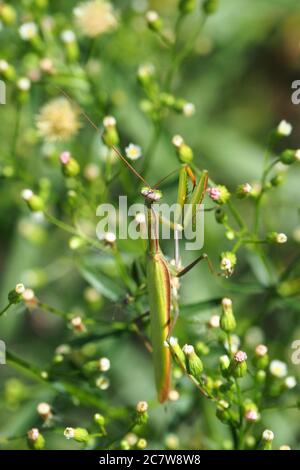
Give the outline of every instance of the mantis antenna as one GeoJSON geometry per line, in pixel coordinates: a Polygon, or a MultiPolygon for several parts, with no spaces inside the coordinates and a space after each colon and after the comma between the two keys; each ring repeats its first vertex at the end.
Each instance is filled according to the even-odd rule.
{"type": "MultiPolygon", "coordinates": [[[[60,92],[72,103],[78,108],[80,112],[95,130],[101,135],[101,132],[97,126],[85,111],[79,106],[77,102],[68,95],[64,90],[59,87],[57,87],[60,92]]],[[[112,148],[113,150],[123,162],[131,171],[131,172],[147,186],[150,188],[152,187],[149,184],[134,168],[126,159],[122,154],[117,147],[113,145],[112,148]]]]}

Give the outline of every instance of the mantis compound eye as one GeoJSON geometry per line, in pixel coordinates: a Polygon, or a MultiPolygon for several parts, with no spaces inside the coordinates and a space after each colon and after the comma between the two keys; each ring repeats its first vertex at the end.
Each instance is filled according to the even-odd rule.
{"type": "Polygon", "coordinates": [[[157,201],[161,199],[162,195],[161,191],[147,187],[143,187],[141,191],[142,196],[151,201],[157,201]]]}

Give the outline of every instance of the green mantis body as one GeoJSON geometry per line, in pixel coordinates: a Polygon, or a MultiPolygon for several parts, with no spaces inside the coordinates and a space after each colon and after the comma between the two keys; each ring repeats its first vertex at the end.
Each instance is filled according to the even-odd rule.
{"type": "MultiPolygon", "coordinates": [[[[173,322],[171,326],[171,306],[172,302],[171,295],[172,290],[171,283],[172,276],[181,276],[187,272],[202,259],[207,259],[206,255],[202,255],[186,268],[179,270],[179,263],[175,263],[175,274],[171,269],[162,252],[160,247],[158,233],[158,218],[152,206],[154,202],[158,201],[162,195],[157,189],[153,189],[139,173],[135,170],[121,153],[117,147],[110,146],[117,155],[136,177],[140,179],[146,186],[142,188],[141,193],[145,200],[147,214],[148,236],[148,252],[146,264],[148,294],[150,310],[150,323],[155,379],[157,395],[160,402],[165,402],[168,398],[170,387],[171,357],[168,341],[178,315],[178,303],[175,303],[173,322]]],[[[194,221],[197,208],[204,198],[208,178],[208,174],[204,171],[198,184],[194,184],[194,189],[189,201],[190,206],[188,212],[185,216],[185,222],[194,221]]],[[[187,200],[187,177],[193,178],[192,171],[188,165],[182,165],[179,173],[178,202],[181,212],[187,200]]],[[[83,110],[79,108],[81,113],[96,130],[100,132],[96,125],[83,110]]],[[[73,101],[62,89],[61,91],[69,100],[73,101]]],[[[176,250],[176,236],[175,238],[175,252],[178,251],[178,244],[176,250]]],[[[176,218],[181,215],[178,211],[176,218]]]]}

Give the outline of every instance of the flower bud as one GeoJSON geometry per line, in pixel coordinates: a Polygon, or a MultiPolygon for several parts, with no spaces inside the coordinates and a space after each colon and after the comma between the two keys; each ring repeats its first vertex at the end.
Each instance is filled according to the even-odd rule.
{"type": "Polygon", "coordinates": [[[185,143],[183,138],[179,135],[175,135],[172,140],[173,145],[175,146],[177,155],[181,163],[190,163],[193,159],[193,152],[191,148],[185,143]]]}
{"type": "Polygon", "coordinates": [[[86,329],[81,317],[79,316],[75,316],[77,317],[72,318],[71,323],[72,328],[73,326],[74,331],[79,332],[77,333],[82,333],[86,331],[86,329]]]}
{"type": "Polygon", "coordinates": [[[287,149],[288,150],[284,150],[280,155],[280,160],[283,164],[288,165],[290,165],[296,162],[299,162],[300,160],[300,149],[295,150],[287,149]]]}
{"type": "Polygon", "coordinates": [[[237,261],[236,255],[234,253],[230,252],[225,252],[221,253],[221,259],[220,266],[221,270],[225,273],[226,276],[228,276],[232,275],[233,272],[237,261]]]}
{"type": "Polygon", "coordinates": [[[169,93],[163,92],[162,91],[159,96],[161,104],[170,108],[173,108],[175,104],[175,97],[169,93]]]}
{"type": "Polygon", "coordinates": [[[267,346],[263,345],[264,344],[260,344],[256,346],[255,351],[255,355],[252,362],[254,366],[258,369],[266,369],[269,363],[268,349],[267,346]]]}
{"type": "Polygon", "coordinates": [[[231,361],[230,366],[230,374],[234,376],[236,378],[240,378],[245,376],[247,372],[247,361],[246,363],[247,358],[247,354],[239,349],[234,355],[234,356],[231,361]]]}
{"type": "Polygon", "coordinates": [[[203,355],[205,356],[209,354],[210,350],[210,349],[204,342],[200,341],[198,341],[195,346],[196,353],[200,356],[203,355]]]}
{"type": "Polygon", "coordinates": [[[204,0],[203,7],[204,12],[208,15],[211,14],[215,13],[217,11],[219,4],[219,0],[204,0]]]}
{"type": "Polygon", "coordinates": [[[20,283],[16,285],[14,289],[11,290],[8,294],[8,300],[10,304],[17,304],[22,301],[22,296],[25,290],[24,284],[20,283]]]}
{"type": "Polygon", "coordinates": [[[242,199],[247,197],[251,194],[252,190],[252,186],[248,183],[244,183],[246,184],[239,185],[236,190],[236,194],[238,198],[242,199]]]}
{"type": "Polygon", "coordinates": [[[231,299],[225,298],[222,301],[222,310],[223,310],[222,314],[220,318],[220,327],[224,332],[228,333],[232,331],[236,328],[236,323],[232,308],[232,303],[231,299]]]}
{"type": "Polygon", "coordinates": [[[262,436],[261,442],[260,446],[261,450],[271,450],[272,448],[272,442],[274,438],[274,433],[270,430],[267,429],[263,431],[262,436]]]}
{"type": "Polygon", "coordinates": [[[141,401],[137,403],[136,408],[136,413],[134,419],[135,424],[138,425],[142,425],[147,423],[148,419],[148,403],[145,401],[141,401]]]}
{"type": "Polygon", "coordinates": [[[44,438],[37,428],[33,428],[27,432],[27,441],[30,448],[30,449],[35,450],[42,450],[45,446],[45,442],[44,438]]]}
{"type": "Polygon", "coordinates": [[[282,244],[286,243],[288,239],[286,235],[286,234],[283,233],[271,232],[270,233],[266,235],[268,236],[266,238],[269,243],[282,244]]]}
{"type": "Polygon", "coordinates": [[[100,358],[98,363],[99,369],[102,372],[107,372],[110,368],[110,360],[108,358],[104,357],[102,358],[100,358]]]}
{"type": "Polygon", "coordinates": [[[169,342],[169,343],[171,350],[178,360],[179,360],[180,364],[181,365],[185,367],[185,356],[183,351],[180,346],[178,342],[178,339],[174,337],[170,337],[169,342]]]}
{"type": "Polygon", "coordinates": [[[42,402],[37,405],[37,412],[41,418],[45,421],[47,421],[52,416],[51,407],[48,403],[44,402],[42,402]]]}
{"type": "Polygon", "coordinates": [[[106,146],[111,148],[112,147],[118,145],[119,141],[119,137],[116,126],[116,119],[112,116],[106,116],[103,120],[104,131],[102,137],[103,141],[106,146]]]}
{"type": "Polygon", "coordinates": [[[196,4],[196,0],[180,0],[179,5],[179,9],[183,14],[187,14],[191,12],[195,9],[196,4]]]}
{"type": "Polygon", "coordinates": [[[201,381],[201,374],[203,371],[203,365],[201,360],[197,355],[195,352],[194,347],[191,345],[186,344],[182,349],[186,359],[186,364],[187,372],[194,377],[197,381],[201,381]]]}
{"type": "Polygon", "coordinates": [[[226,379],[228,376],[229,368],[230,364],[230,360],[228,356],[226,355],[222,355],[219,359],[219,364],[221,373],[226,379]]]}
{"type": "Polygon", "coordinates": [[[15,8],[7,4],[0,4],[0,18],[5,25],[10,26],[14,24],[16,20],[16,12],[15,8]]]}
{"type": "Polygon", "coordinates": [[[260,416],[256,405],[250,400],[248,399],[244,401],[243,406],[245,420],[250,423],[258,421],[260,418],[260,416]]]}
{"type": "Polygon", "coordinates": [[[262,384],[265,382],[266,378],[266,374],[265,370],[258,370],[255,375],[255,380],[256,378],[257,383],[262,384]]]}
{"type": "Polygon", "coordinates": [[[43,199],[39,196],[35,195],[30,189],[24,189],[21,194],[23,199],[27,204],[27,205],[31,211],[36,212],[42,211],[44,208],[44,203],[43,199]]]}
{"type": "Polygon", "coordinates": [[[73,439],[77,442],[83,443],[87,443],[89,439],[89,434],[87,430],[83,428],[76,428],[66,427],[64,431],[64,435],[69,441],[69,439],[73,439]]]}
{"type": "Polygon", "coordinates": [[[160,17],[156,11],[151,11],[153,10],[146,12],[146,19],[149,29],[151,29],[153,31],[157,32],[161,31],[162,27],[162,21],[160,17]]]}
{"type": "Polygon", "coordinates": [[[292,125],[285,120],[282,120],[277,127],[275,132],[277,137],[287,137],[291,135],[293,129],[292,125]]]}
{"type": "Polygon", "coordinates": [[[106,426],[105,425],[105,420],[104,416],[98,413],[97,412],[94,416],[94,422],[100,427],[106,426]]]}
{"type": "Polygon", "coordinates": [[[142,438],[138,439],[138,440],[136,445],[138,450],[142,450],[146,448],[147,447],[147,443],[146,439],[142,438]]]}
{"type": "Polygon", "coordinates": [[[223,423],[226,423],[230,421],[231,420],[231,416],[229,410],[230,406],[228,402],[224,400],[220,400],[217,405],[216,415],[219,420],[223,423]]]}
{"type": "Polygon", "coordinates": [[[215,211],[215,218],[217,222],[217,223],[221,224],[225,224],[227,222],[228,218],[227,214],[226,213],[223,209],[219,208],[215,211]]]}
{"type": "Polygon", "coordinates": [[[285,179],[286,178],[284,173],[277,173],[270,181],[271,185],[274,187],[276,187],[282,185],[284,183],[285,179]]]}
{"type": "Polygon", "coordinates": [[[227,188],[223,185],[217,185],[219,186],[209,188],[207,191],[211,199],[215,202],[219,204],[226,204],[230,198],[230,194],[227,188]]]}
{"type": "Polygon", "coordinates": [[[153,84],[153,80],[155,73],[155,69],[153,65],[154,64],[143,64],[145,65],[141,65],[138,69],[137,76],[138,81],[143,88],[147,88],[151,85],[153,84]]]}
{"type": "Polygon", "coordinates": [[[80,171],[80,167],[77,161],[73,158],[71,156],[70,152],[66,151],[65,151],[61,153],[60,157],[60,161],[62,169],[63,174],[67,177],[74,177],[78,175],[80,171]]]}
{"type": "Polygon", "coordinates": [[[1,59],[0,62],[0,75],[4,77],[6,80],[10,80],[10,81],[15,79],[16,73],[14,67],[11,65],[5,60],[1,59]]]}

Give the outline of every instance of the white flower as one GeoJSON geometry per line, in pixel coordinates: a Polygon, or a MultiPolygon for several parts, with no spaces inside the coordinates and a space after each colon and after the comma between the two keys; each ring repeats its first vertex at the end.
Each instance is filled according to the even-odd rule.
{"type": "Polygon", "coordinates": [[[34,194],[32,190],[30,189],[25,189],[21,192],[21,196],[24,201],[29,201],[32,197],[34,194]]]}
{"type": "Polygon", "coordinates": [[[271,374],[276,377],[278,378],[282,378],[286,376],[287,374],[287,365],[283,362],[279,360],[275,360],[271,361],[269,368],[271,374]]]}
{"type": "Polygon", "coordinates": [[[37,405],[37,413],[43,418],[48,418],[51,414],[51,407],[48,403],[44,402],[42,402],[37,405]]]}
{"type": "Polygon", "coordinates": [[[177,401],[180,397],[180,395],[178,391],[174,389],[172,389],[171,391],[170,389],[168,396],[169,400],[175,402],[173,401],[177,401]]]}
{"type": "Polygon", "coordinates": [[[264,429],[262,436],[263,440],[268,441],[266,442],[270,442],[273,441],[274,437],[274,433],[270,430],[266,429],[265,431],[264,429]]]}
{"type": "Polygon", "coordinates": [[[225,257],[223,258],[222,258],[220,266],[222,270],[230,271],[232,268],[232,263],[230,259],[226,257],[225,257]]]}
{"type": "Polygon", "coordinates": [[[287,242],[288,238],[286,234],[282,233],[278,233],[276,239],[277,243],[282,244],[287,242]]]}
{"type": "Polygon", "coordinates": [[[139,413],[145,413],[148,409],[148,403],[145,401],[139,401],[136,406],[136,411],[139,413]]]}
{"type": "Polygon", "coordinates": [[[66,427],[64,431],[64,435],[68,440],[74,438],[75,432],[74,428],[70,427],[66,427]]]}
{"type": "Polygon", "coordinates": [[[139,78],[147,78],[154,75],[155,71],[155,68],[153,64],[149,63],[148,64],[144,64],[139,66],[137,75],[138,75],[139,78]]]}
{"type": "Polygon", "coordinates": [[[76,38],[75,33],[71,30],[63,30],[61,34],[61,40],[65,43],[67,44],[72,43],[74,42],[76,38]]]}
{"type": "Polygon", "coordinates": [[[214,315],[209,319],[208,323],[211,328],[218,328],[220,325],[220,316],[218,315],[214,315]]]}
{"type": "Polygon", "coordinates": [[[99,369],[103,372],[105,372],[109,370],[110,368],[110,360],[108,358],[104,357],[100,359],[99,360],[99,369]]]}
{"type": "Polygon", "coordinates": [[[139,159],[142,155],[142,152],[140,147],[134,144],[130,143],[129,145],[125,150],[127,158],[131,160],[135,160],[139,159]]]}
{"type": "Polygon", "coordinates": [[[183,112],[184,116],[189,117],[193,116],[195,114],[196,108],[195,110],[195,105],[192,103],[185,103],[183,107],[183,112]]]}
{"type": "Polygon", "coordinates": [[[94,0],[82,3],[74,9],[74,13],[79,28],[81,29],[82,33],[90,37],[95,37],[110,31],[116,28],[117,24],[117,18],[114,10],[112,4],[104,0],[94,0]]]}
{"type": "Polygon", "coordinates": [[[29,22],[22,24],[19,29],[19,33],[21,37],[23,40],[27,41],[33,38],[37,35],[38,31],[38,27],[37,27],[36,23],[32,22],[29,22]]]}
{"type": "Polygon", "coordinates": [[[40,434],[38,429],[37,428],[33,428],[27,432],[27,434],[28,440],[33,441],[33,442],[37,440],[38,439],[40,434]]]}
{"type": "Polygon", "coordinates": [[[31,84],[30,80],[26,77],[21,77],[17,82],[17,87],[22,91],[28,91],[30,89],[31,85],[31,84]]]}
{"type": "Polygon", "coordinates": [[[152,10],[146,13],[146,19],[149,23],[153,23],[157,21],[159,18],[159,16],[157,12],[152,10]]]}
{"type": "Polygon", "coordinates": [[[295,156],[296,160],[299,161],[300,161],[300,149],[298,149],[297,151],[296,149],[295,156]]]}
{"type": "Polygon", "coordinates": [[[185,344],[182,349],[183,353],[188,356],[194,353],[194,347],[192,345],[186,344],[185,344]]]}
{"type": "Polygon", "coordinates": [[[262,357],[266,355],[268,351],[268,350],[267,346],[263,345],[264,344],[260,344],[256,346],[255,350],[255,354],[260,357],[262,357]]]}
{"type": "Polygon", "coordinates": [[[22,295],[23,300],[26,302],[26,301],[30,301],[34,299],[35,297],[34,291],[32,289],[26,288],[28,289],[25,289],[22,295]]]}
{"type": "Polygon", "coordinates": [[[111,127],[115,127],[117,122],[116,121],[115,117],[111,116],[105,116],[103,120],[103,124],[105,128],[111,127]]]}
{"type": "Polygon", "coordinates": [[[282,136],[286,136],[286,137],[290,135],[291,134],[293,129],[291,124],[286,121],[287,120],[282,120],[279,124],[277,128],[277,130],[278,134],[282,136]]]}
{"type": "Polygon", "coordinates": [[[281,445],[279,448],[279,450],[291,450],[291,447],[287,445],[281,445]]]}
{"type": "Polygon", "coordinates": [[[8,69],[9,65],[7,61],[2,59],[1,61],[0,59],[0,72],[4,72],[8,69]]]}
{"type": "Polygon", "coordinates": [[[285,386],[287,389],[291,389],[295,387],[297,384],[296,378],[293,376],[290,376],[286,377],[284,382],[285,386]]]}
{"type": "Polygon", "coordinates": [[[109,379],[104,376],[101,376],[97,378],[96,382],[96,386],[101,390],[103,390],[103,391],[108,389],[110,385],[110,383],[109,379]]]}
{"type": "Polygon", "coordinates": [[[181,147],[183,145],[184,141],[184,139],[179,135],[175,135],[172,139],[172,144],[177,148],[181,147]]]}
{"type": "Polygon", "coordinates": [[[21,283],[18,283],[15,288],[16,293],[19,294],[23,294],[25,290],[25,286],[21,283]]]}

